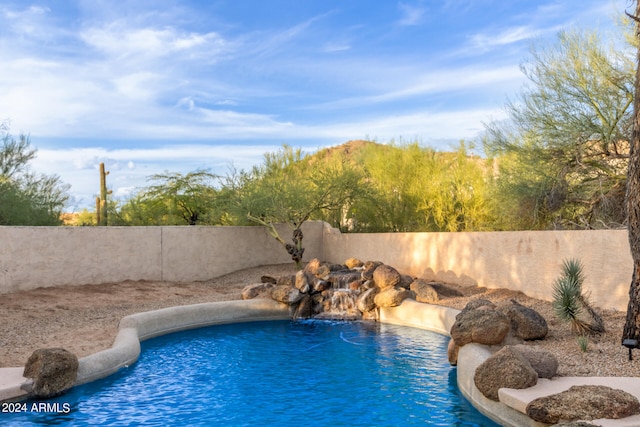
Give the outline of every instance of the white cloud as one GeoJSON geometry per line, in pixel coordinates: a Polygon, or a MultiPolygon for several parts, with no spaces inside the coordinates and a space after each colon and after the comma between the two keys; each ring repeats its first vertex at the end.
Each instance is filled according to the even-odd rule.
{"type": "Polygon", "coordinates": [[[415,6],[400,2],[398,6],[401,12],[401,17],[398,22],[399,25],[404,26],[412,26],[420,24],[425,13],[425,9],[421,7],[415,6]]]}
{"type": "Polygon", "coordinates": [[[388,84],[399,86],[383,88],[380,93],[343,99],[332,102],[320,104],[313,107],[320,109],[351,108],[368,105],[386,103],[408,99],[439,93],[453,92],[463,90],[470,90],[474,88],[485,88],[490,86],[499,87],[522,81],[524,77],[518,65],[512,65],[491,67],[479,65],[481,66],[461,67],[454,69],[443,69],[414,74],[408,73],[388,84]]]}
{"type": "Polygon", "coordinates": [[[516,27],[507,28],[495,33],[482,33],[476,34],[471,37],[471,43],[474,49],[486,50],[501,46],[507,45],[536,37],[539,33],[541,31],[527,26],[518,26],[516,27]]]}
{"type": "Polygon", "coordinates": [[[114,22],[100,28],[89,28],[78,36],[88,45],[113,58],[135,60],[158,58],[170,56],[183,52],[192,52],[198,48],[199,52],[211,56],[222,52],[230,46],[219,34],[212,32],[201,34],[190,32],[181,32],[172,27],[156,28],[149,27],[141,28],[128,28],[126,23],[120,22],[114,22]]]}

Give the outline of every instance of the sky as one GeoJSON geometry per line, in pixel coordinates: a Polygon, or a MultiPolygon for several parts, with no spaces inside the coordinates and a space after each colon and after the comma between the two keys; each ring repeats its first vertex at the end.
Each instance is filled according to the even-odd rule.
{"type": "Polygon", "coordinates": [[[115,197],[124,200],[149,183],[149,176],[167,171],[181,173],[204,169],[223,176],[233,168],[246,170],[285,144],[311,152],[358,138],[381,142],[417,140],[427,146],[446,151],[462,140],[477,141],[487,122],[505,119],[504,104],[515,97],[527,80],[520,70],[533,45],[552,43],[560,30],[595,29],[604,34],[615,30],[620,14],[633,8],[631,0],[302,0],[119,0],[3,0],[0,4],[0,123],[7,124],[12,135],[27,134],[38,153],[31,166],[35,172],[57,175],[72,188],[68,212],[92,207],[99,190],[98,163],[103,162],[110,173],[106,180],[115,197]]]}

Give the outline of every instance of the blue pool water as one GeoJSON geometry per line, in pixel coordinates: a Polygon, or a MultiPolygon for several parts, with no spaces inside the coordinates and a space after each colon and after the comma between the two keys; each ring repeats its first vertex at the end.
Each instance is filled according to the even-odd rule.
{"type": "Polygon", "coordinates": [[[223,325],[172,334],[144,342],[141,357],[137,363],[105,379],[72,389],[68,394],[46,402],[69,408],[70,412],[0,414],[0,424],[15,426],[50,425],[79,426],[97,425],[110,426],[297,426],[497,426],[474,409],[457,390],[455,369],[449,366],[446,356],[447,337],[417,329],[366,322],[278,321],[223,325]]]}

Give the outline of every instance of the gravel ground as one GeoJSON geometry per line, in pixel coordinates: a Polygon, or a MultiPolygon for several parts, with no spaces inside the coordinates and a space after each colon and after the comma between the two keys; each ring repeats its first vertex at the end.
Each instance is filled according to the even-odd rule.
{"type": "MultiPolygon", "coordinates": [[[[292,263],[246,269],[208,281],[183,283],[132,281],[112,284],[43,288],[0,295],[0,315],[3,325],[0,335],[0,367],[23,366],[31,353],[37,348],[50,347],[63,347],[81,357],[109,348],[117,332],[118,320],[129,314],[172,306],[240,299],[241,290],[248,284],[259,283],[262,275],[279,276],[296,272],[292,263]]],[[[589,338],[587,350],[582,351],[575,335],[571,334],[570,327],[557,319],[549,302],[530,298],[521,293],[503,289],[459,288],[466,296],[441,300],[440,304],[461,309],[470,299],[483,298],[496,302],[511,298],[539,312],[546,319],[549,326],[549,334],[545,340],[527,343],[545,348],[555,354],[560,363],[559,376],[627,376],[640,377],[640,350],[636,350],[636,360],[628,361],[628,350],[620,345],[625,313],[613,310],[598,310],[605,322],[606,332],[589,338]]]]}

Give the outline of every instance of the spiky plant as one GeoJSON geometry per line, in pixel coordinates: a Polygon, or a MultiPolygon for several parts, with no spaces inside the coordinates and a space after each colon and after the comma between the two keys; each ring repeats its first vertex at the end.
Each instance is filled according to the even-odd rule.
{"type": "Polygon", "coordinates": [[[582,263],[579,260],[572,259],[563,261],[562,275],[556,279],[553,285],[553,307],[558,317],[562,320],[570,323],[572,331],[578,335],[584,335],[588,333],[604,332],[604,324],[602,319],[591,306],[587,297],[582,292],[582,286],[585,279],[582,263]],[[586,316],[589,320],[584,320],[586,316]]]}
{"type": "Polygon", "coordinates": [[[588,337],[584,335],[580,335],[577,339],[577,344],[578,342],[579,347],[582,352],[586,352],[588,349],[588,345],[589,341],[588,337]]]}

